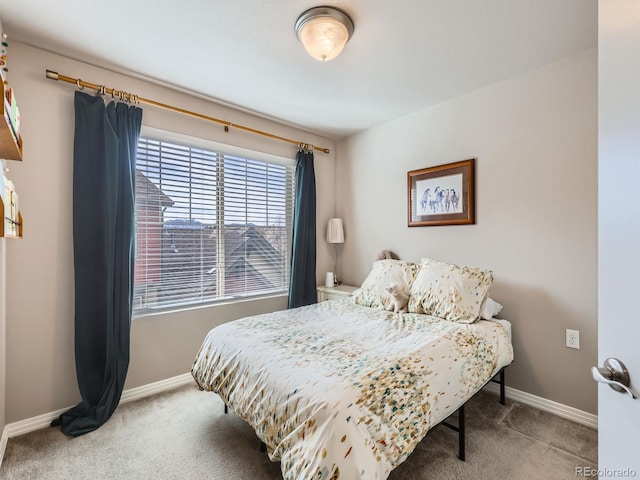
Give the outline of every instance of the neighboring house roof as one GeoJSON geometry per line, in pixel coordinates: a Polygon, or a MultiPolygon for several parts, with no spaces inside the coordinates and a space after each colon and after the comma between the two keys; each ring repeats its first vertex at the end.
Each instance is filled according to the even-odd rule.
{"type": "Polygon", "coordinates": [[[239,231],[236,233],[235,229],[225,228],[225,253],[228,255],[240,255],[243,251],[246,255],[250,255],[253,251],[260,252],[272,265],[278,265],[281,260],[281,255],[264,237],[253,224],[249,226],[241,226],[239,231]]]}
{"type": "Polygon", "coordinates": [[[273,288],[275,286],[267,279],[243,257],[238,257],[232,264],[227,267],[225,280],[226,284],[226,290],[232,292],[235,287],[241,290],[244,290],[246,279],[251,278],[250,282],[252,286],[259,290],[264,290],[273,288]]]}
{"type": "Polygon", "coordinates": [[[140,205],[159,205],[163,207],[172,206],[175,202],[168,196],[150,180],[139,170],[135,170],[136,175],[135,179],[136,183],[135,187],[136,191],[136,202],[140,205]]]}
{"type": "MultiPolygon", "coordinates": [[[[260,231],[260,227],[240,225],[230,225],[225,227],[224,233],[225,241],[225,291],[231,293],[235,290],[240,291],[244,290],[247,279],[258,289],[267,289],[274,288],[273,283],[262,273],[261,268],[267,265],[278,266],[282,260],[282,256],[264,236],[260,231]]],[[[178,267],[187,262],[205,262],[207,267],[203,271],[211,277],[212,282],[209,288],[215,288],[215,276],[217,261],[217,239],[214,226],[204,224],[195,220],[175,219],[163,223],[164,232],[169,236],[170,240],[165,244],[166,252],[162,262],[166,265],[174,265],[178,267]]]]}

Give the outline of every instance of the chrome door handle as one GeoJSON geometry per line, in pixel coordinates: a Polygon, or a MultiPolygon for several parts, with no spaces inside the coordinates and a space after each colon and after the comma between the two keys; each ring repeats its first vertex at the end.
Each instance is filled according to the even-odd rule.
{"type": "Polygon", "coordinates": [[[622,362],[615,358],[609,358],[604,361],[604,366],[599,368],[595,367],[592,367],[592,377],[598,382],[607,384],[614,390],[621,393],[626,392],[634,399],[637,397],[629,387],[630,381],[628,371],[622,362]]]}

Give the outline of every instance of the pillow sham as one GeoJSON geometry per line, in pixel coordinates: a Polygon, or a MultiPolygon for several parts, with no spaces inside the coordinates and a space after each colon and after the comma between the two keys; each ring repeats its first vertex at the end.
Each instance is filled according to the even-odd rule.
{"type": "Polygon", "coordinates": [[[480,317],[481,309],[486,298],[493,279],[493,271],[446,263],[430,259],[422,259],[421,267],[411,287],[408,308],[409,312],[427,314],[455,322],[464,323],[473,323],[480,317]]]}
{"type": "Polygon", "coordinates": [[[491,298],[487,296],[482,308],[481,315],[482,319],[490,320],[495,317],[500,313],[503,308],[503,306],[491,298]]]}
{"type": "Polygon", "coordinates": [[[385,308],[389,305],[391,298],[385,288],[391,283],[396,283],[402,287],[407,294],[408,294],[420,267],[421,266],[412,262],[390,259],[384,259],[373,262],[372,269],[358,291],[354,295],[354,302],[360,305],[375,308],[385,308]]]}

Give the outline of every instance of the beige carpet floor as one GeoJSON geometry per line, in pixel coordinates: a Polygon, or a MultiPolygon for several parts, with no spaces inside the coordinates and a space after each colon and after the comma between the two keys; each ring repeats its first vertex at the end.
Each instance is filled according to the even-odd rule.
{"type": "MultiPolygon", "coordinates": [[[[282,480],[278,463],[270,462],[252,430],[244,421],[232,414],[223,414],[223,402],[213,393],[200,391],[188,386],[120,406],[108,423],[96,431],[74,439],[66,437],[56,428],[47,428],[10,439],[0,469],[0,480],[162,480],[169,479],[192,480],[282,480]]],[[[576,467],[597,468],[597,431],[539,410],[508,400],[506,406],[499,405],[495,394],[480,392],[467,405],[467,442],[466,463],[457,458],[457,433],[443,427],[433,429],[405,462],[392,472],[389,480],[544,479],[576,479],[576,467]]]]}

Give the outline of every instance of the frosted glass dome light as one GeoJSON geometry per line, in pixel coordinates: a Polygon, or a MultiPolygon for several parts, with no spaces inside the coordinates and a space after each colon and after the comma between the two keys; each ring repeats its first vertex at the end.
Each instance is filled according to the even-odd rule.
{"type": "Polygon", "coordinates": [[[338,56],[353,33],[354,27],[351,18],[344,12],[333,7],[313,7],[302,13],[296,22],[295,28],[296,34],[310,56],[319,61],[329,61],[338,56]]]}

